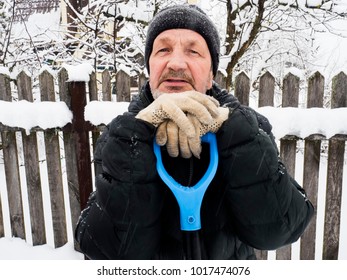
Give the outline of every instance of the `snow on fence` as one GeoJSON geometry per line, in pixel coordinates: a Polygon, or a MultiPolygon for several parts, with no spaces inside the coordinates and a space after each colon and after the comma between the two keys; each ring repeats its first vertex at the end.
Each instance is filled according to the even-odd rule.
{"type": "MultiPolygon", "coordinates": [[[[56,102],[57,91],[60,101],[64,101],[72,113],[72,121],[61,127],[45,128],[40,127],[26,128],[7,125],[0,118],[1,145],[6,183],[8,211],[12,236],[26,239],[26,231],[31,231],[33,245],[47,244],[47,231],[43,201],[38,139],[38,133],[43,134],[53,229],[54,247],[60,247],[68,242],[68,229],[74,228],[81,209],[86,205],[89,194],[93,188],[93,164],[91,154],[96,140],[103,128],[103,125],[94,125],[85,118],[85,107],[88,101],[111,101],[111,79],[107,70],[102,73],[101,95],[99,99],[96,75],[92,73],[88,82],[82,81],[69,81],[68,71],[63,68],[58,74],[56,83],[53,76],[47,71],[43,71],[39,77],[40,101],[56,102]],[[27,189],[28,202],[30,217],[30,226],[25,227],[23,208],[22,190],[23,184],[27,189]],[[21,175],[19,160],[19,147],[23,152],[25,176],[21,175]],[[66,175],[69,203],[64,202],[64,176],[66,175]],[[18,146],[18,133],[21,140],[18,146]],[[69,209],[65,210],[65,205],[69,205],[69,209]],[[71,221],[71,225],[67,226],[67,221],[71,221]],[[57,83],[59,89],[54,88],[57,83]],[[63,174],[63,167],[67,174],[63,174]],[[72,217],[67,217],[68,212],[72,217]]],[[[304,139],[304,160],[303,185],[317,210],[317,200],[320,160],[321,156],[321,142],[329,140],[323,249],[322,259],[337,259],[339,250],[342,182],[346,135],[336,135],[327,140],[325,136],[314,134],[304,139]]],[[[33,103],[32,80],[22,71],[15,80],[19,101],[13,101],[9,76],[0,73],[0,99],[8,104],[25,100],[33,103]]],[[[297,142],[303,140],[294,135],[287,135],[280,140],[280,154],[290,173],[294,174],[297,150],[297,142]]],[[[283,82],[282,107],[298,107],[300,78],[288,73],[283,82]]],[[[324,77],[317,72],[308,80],[307,107],[323,107],[324,77]]],[[[315,259],[316,241],[316,215],[300,241],[300,259],[315,259]]],[[[332,88],[331,108],[347,107],[347,77],[343,72],[334,78],[332,88]]],[[[275,79],[270,73],[266,73],[260,78],[259,97],[259,107],[274,105],[274,97],[275,79]]],[[[242,73],[236,77],[234,93],[244,105],[249,105],[250,81],[246,74],[242,73]]],[[[120,71],[117,81],[117,94],[117,101],[130,101],[130,78],[120,71]]],[[[291,245],[276,251],[276,259],[291,259],[291,245]]],[[[4,198],[0,196],[0,238],[5,236],[3,210],[4,198]]],[[[268,259],[268,251],[257,251],[258,259],[268,259]]],[[[139,83],[143,84],[143,76],[139,83]]]]}

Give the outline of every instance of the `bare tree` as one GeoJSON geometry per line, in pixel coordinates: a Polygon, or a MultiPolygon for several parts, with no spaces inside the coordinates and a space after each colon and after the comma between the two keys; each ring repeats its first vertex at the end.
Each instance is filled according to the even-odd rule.
{"type": "MultiPolygon", "coordinates": [[[[296,0],[281,0],[277,1],[269,0],[260,0],[256,1],[252,0],[233,0],[225,2],[227,13],[227,23],[225,41],[225,51],[224,55],[228,58],[228,63],[226,69],[226,84],[227,88],[231,88],[232,74],[236,67],[254,45],[259,44],[259,38],[263,33],[268,32],[275,34],[276,31],[292,35],[293,39],[297,33],[305,31],[314,32],[328,32],[332,32],[342,36],[346,36],[331,26],[331,22],[337,19],[343,19],[347,20],[346,13],[339,10],[338,1],[321,0],[320,5],[310,5],[311,1],[306,1],[306,5],[302,6],[296,0]]],[[[293,52],[292,55],[296,59],[300,59],[300,53],[293,52]]],[[[271,56],[273,57],[282,53],[274,50],[271,56]]],[[[288,56],[291,51],[288,49],[288,56]]]]}
{"type": "MultiPolygon", "coordinates": [[[[61,39],[49,38],[47,40],[37,39],[36,35],[27,34],[27,38],[12,38],[10,30],[10,20],[3,20],[2,35],[0,41],[0,63],[7,66],[20,64],[33,65],[38,68],[45,63],[60,64],[60,62],[91,62],[95,69],[109,69],[115,72],[120,69],[127,69],[131,74],[136,75],[144,71],[143,56],[146,29],[149,22],[157,11],[169,5],[188,2],[183,0],[168,1],[160,0],[64,0],[68,9],[68,24],[66,33],[59,33],[61,39]]],[[[330,32],[342,36],[347,35],[336,29],[332,24],[337,19],[346,19],[346,13],[339,4],[341,0],[321,0],[321,4],[317,6],[310,5],[311,1],[305,1],[306,5],[300,6],[301,1],[293,0],[219,0],[205,1],[197,1],[209,15],[219,17],[214,19],[219,28],[223,44],[222,53],[223,67],[225,71],[227,88],[231,88],[233,73],[242,70],[248,71],[254,69],[259,72],[271,65],[282,67],[288,65],[293,65],[303,69],[309,68],[311,61],[315,54],[313,40],[315,32],[330,32]],[[222,12],[215,15],[217,6],[222,12]]],[[[11,19],[11,9],[15,9],[14,1],[5,0],[0,3],[9,3],[7,11],[7,18],[11,19]]],[[[0,6],[1,11],[5,10],[0,6]]]]}
{"type": "Polygon", "coordinates": [[[78,19],[79,15],[79,14],[82,10],[85,7],[89,4],[89,0],[64,0],[67,6],[67,15],[68,31],[74,34],[77,33],[78,25],[76,25],[76,19],[78,19]]]}
{"type": "Polygon", "coordinates": [[[9,47],[11,38],[11,32],[15,11],[15,2],[11,7],[8,1],[0,1],[0,65],[5,66],[6,59],[8,55],[9,51],[9,47]]]}

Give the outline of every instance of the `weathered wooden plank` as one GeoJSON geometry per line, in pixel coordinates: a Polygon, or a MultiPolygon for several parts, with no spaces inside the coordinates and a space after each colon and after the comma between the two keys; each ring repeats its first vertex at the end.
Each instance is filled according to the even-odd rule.
{"type": "MultiPolygon", "coordinates": [[[[53,227],[55,247],[60,247],[67,243],[67,238],[66,219],[64,198],[63,189],[63,185],[61,163],[60,154],[59,137],[57,131],[53,129],[49,129],[44,132],[48,179],[50,194],[52,218],[53,222],[53,227]]],[[[55,95],[53,77],[48,71],[44,71],[40,74],[39,78],[41,101],[55,101],[55,95]]]]}
{"type": "Polygon", "coordinates": [[[12,100],[11,94],[10,77],[4,74],[1,74],[0,72],[0,100],[11,102],[12,100]]]}
{"type": "Polygon", "coordinates": [[[258,105],[259,107],[268,106],[274,106],[274,97],[275,83],[275,79],[271,74],[270,72],[267,72],[260,77],[259,86],[259,96],[258,105]]]}
{"type": "Polygon", "coordinates": [[[3,220],[2,205],[2,201],[1,192],[0,195],[0,238],[3,237],[4,237],[4,224],[3,220]]]}
{"type": "Polygon", "coordinates": [[[138,91],[140,92],[142,88],[145,84],[147,80],[147,79],[144,73],[143,72],[139,74],[138,81],[138,91]]]}
{"type": "Polygon", "coordinates": [[[17,149],[16,138],[16,134],[13,132],[2,132],[2,141],[5,170],[6,181],[8,196],[8,198],[12,236],[19,237],[26,240],[23,210],[21,188],[21,183],[19,171],[18,153],[17,149]]]}
{"type": "Polygon", "coordinates": [[[324,230],[323,247],[323,259],[328,260],[337,260],[338,258],[339,247],[340,229],[341,207],[342,185],[345,148],[345,143],[346,142],[334,139],[329,140],[328,165],[327,183],[326,198],[324,230]]]}
{"type": "MultiPolygon", "coordinates": [[[[259,95],[258,105],[259,107],[266,106],[273,106],[274,90],[274,85],[275,81],[273,76],[268,72],[265,73],[265,74],[261,76],[260,80],[259,95]]],[[[262,259],[263,260],[268,258],[268,252],[265,250],[259,251],[261,250],[256,250],[256,255],[258,259],[262,259]]]]}
{"type": "Polygon", "coordinates": [[[73,119],[72,123],[74,140],[75,142],[77,162],[77,172],[79,189],[80,199],[80,203],[81,209],[85,209],[88,199],[89,195],[92,191],[93,181],[92,183],[91,164],[89,134],[86,128],[86,123],[84,119],[84,108],[86,104],[86,91],[84,82],[70,82],[68,85],[69,92],[71,95],[71,109],[73,113],[73,119]]]}
{"type": "MultiPolygon", "coordinates": [[[[25,229],[23,209],[22,201],[21,186],[17,148],[16,137],[16,132],[1,132],[2,145],[3,151],[3,156],[5,172],[6,181],[8,196],[8,201],[9,207],[12,236],[21,237],[19,238],[25,239],[25,229]]],[[[10,83],[10,78],[6,75],[0,73],[0,100],[11,102],[12,101],[10,83]]]]}
{"type": "MultiPolygon", "coordinates": [[[[324,232],[323,245],[323,259],[335,260],[338,259],[339,246],[340,230],[341,208],[342,186],[344,162],[345,146],[345,141],[337,139],[334,136],[329,142],[328,159],[327,181],[325,215],[324,232]]],[[[332,87],[332,93],[331,108],[347,107],[347,76],[342,72],[333,78],[332,87]]]]}
{"type": "Polygon", "coordinates": [[[321,73],[317,72],[316,72],[309,78],[308,83],[307,104],[307,108],[317,107],[322,109],[323,105],[323,101],[324,89],[325,80],[321,73]]]}
{"type": "Polygon", "coordinates": [[[280,151],[280,156],[283,161],[284,162],[288,173],[294,178],[295,172],[296,151],[296,144],[297,144],[295,140],[281,140],[280,151]]]}
{"type": "MultiPolygon", "coordinates": [[[[283,81],[282,103],[282,107],[298,107],[299,85],[300,81],[299,78],[290,73],[286,75],[283,81]]],[[[294,139],[289,140],[280,139],[280,156],[284,163],[288,172],[294,179],[295,173],[296,149],[297,143],[298,142],[294,139]]],[[[291,259],[291,245],[288,245],[282,248],[281,248],[276,251],[276,259],[283,260],[287,260],[291,259]]]]}
{"type": "MultiPolygon", "coordinates": [[[[98,93],[96,75],[94,71],[90,76],[90,80],[88,84],[89,92],[89,100],[92,101],[98,101],[98,93]]],[[[93,131],[92,134],[92,143],[93,151],[95,150],[97,139],[99,138],[100,134],[101,133],[97,131],[93,131]]],[[[95,174],[97,173],[96,166],[95,164],[94,166],[94,170],[95,174]]]]}
{"type": "MultiPolygon", "coordinates": [[[[31,132],[29,136],[22,130],[22,136],[24,160],[26,174],[26,178],[31,225],[32,239],[33,245],[39,245],[46,244],[46,236],[42,191],[40,175],[39,160],[37,138],[36,132],[31,132]]],[[[33,103],[32,84],[31,79],[25,72],[21,72],[17,78],[18,96],[19,100],[26,100],[33,103]]]]}
{"type": "Polygon", "coordinates": [[[223,72],[218,71],[215,77],[214,78],[215,82],[222,88],[225,88],[226,86],[226,77],[221,73],[223,72]]]}
{"type": "MultiPolygon", "coordinates": [[[[0,196],[0,237],[3,237],[4,235],[4,224],[3,219],[2,206],[2,202],[1,193],[0,196]]],[[[2,74],[0,74],[0,88],[6,88],[6,80],[9,81],[6,78],[6,76],[2,74]]],[[[0,150],[2,150],[3,149],[2,144],[2,140],[0,143],[0,150]]],[[[3,100],[3,94],[0,93],[0,100],[3,100]]],[[[1,128],[2,124],[0,122],[0,132],[2,132],[1,128]]],[[[1,138],[1,133],[0,136],[1,138]]]]}
{"type": "Polygon", "coordinates": [[[235,95],[238,99],[242,105],[246,105],[247,106],[249,105],[250,85],[250,80],[247,75],[243,72],[242,72],[236,77],[235,82],[235,95]]]}
{"type": "Polygon", "coordinates": [[[124,102],[129,102],[130,100],[130,76],[123,71],[121,70],[117,72],[116,77],[117,98],[117,101],[119,102],[126,101],[124,102]]]}
{"type": "MultiPolygon", "coordinates": [[[[76,150],[75,143],[72,130],[68,131],[63,131],[64,155],[65,156],[66,172],[68,187],[69,198],[71,218],[72,228],[73,230],[77,222],[81,209],[80,208],[79,189],[77,173],[77,165],[76,150]]],[[[71,107],[71,96],[68,90],[68,72],[64,68],[59,71],[58,76],[58,84],[60,100],[65,102],[70,109],[71,107]]]]}
{"type": "MultiPolygon", "coordinates": [[[[111,101],[112,99],[112,93],[111,82],[111,78],[110,74],[108,70],[104,70],[102,73],[102,100],[105,101],[111,101]]],[[[116,88],[117,92],[117,97],[118,95],[118,87],[116,88]]],[[[130,84],[129,87],[130,89],[130,84]]],[[[117,98],[118,100],[118,97],[117,98]]]]}
{"type": "MultiPolygon", "coordinates": [[[[305,140],[304,163],[303,186],[307,193],[307,194],[315,209],[314,215],[310,223],[301,237],[300,258],[306,260],[311,260],[315,259],[315,248],[316,244],[315,239],[316,233],[317,195],[318,191],[319,173],[320,160],[321,144],[321,140],[305,140]]],[[[307,104],[307,108],[318,107],[323,107],[324,82],[324,78],[318,71],[309,78],[308,85],[307,104]]]]}
{"type": "Polygon", "coordinates": [[[283,109],[285,107],[298,107],[299,99],[299,95],[300,81],[299,77],[296,76],[291,73],[289,73],[284,77],[283,84],[282,105],[283,109]]]}
{"type": "Polygon", "coordinates": [[[96,73],[94,72],[93,71],[90,75],[90,79],[88,83],[89,93],[89,97],[90,101],[97,101],[98,99],[98,91],[97,82],[96,73]]]}

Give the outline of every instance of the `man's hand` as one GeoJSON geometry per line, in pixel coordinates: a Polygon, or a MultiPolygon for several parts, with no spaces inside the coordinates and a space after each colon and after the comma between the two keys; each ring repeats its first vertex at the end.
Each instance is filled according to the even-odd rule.
{"type": "Polygon", "coordinates": [[[218,109],[218,115],[214,117],[212,121],[208,124],[201,123],[197,117],[188,113],[187,117],[190,122],[194,127],[194,136],[189,136],[183,131],[173,122],[169,120],[162,123],[159,126],[156,133],[156,141],[158,145],[163,146],[166,144],[169,155],[176,158],[180,154],[184,158],[189,158],[193,155],[198,158],[200,158],[201,148],[201,137],[208,132],[216,133],[219,129],[223,123],[228,117],[231,110],[230,108],[220,107],[218,109]]]}
{"type": "Polygon", "coordinates": [[[141,119],[150,123],[157,127],[165,121],[170,120],[183,132],[189,137],[194,137],[196,133],[192,122],[188,120],[187,114],[194,116],[203,124],[206,125],[210,124],[219,114],[218,109],[219,104],[217,100],[212,97],[206,95],[195,91],[189,91],[181,93],[162,94],[147,107],[142,110],[137,114],[136,118],[141,119]]]}

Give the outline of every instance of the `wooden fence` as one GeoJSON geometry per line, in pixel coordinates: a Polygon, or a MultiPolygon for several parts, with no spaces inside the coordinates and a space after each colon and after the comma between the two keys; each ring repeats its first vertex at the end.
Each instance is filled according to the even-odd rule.
{"type": "MultiPolygon", "coordinates": [[[[72,122],[64,127],[44,130],[38,127],[31,130],[29,136],[22,128],[10,127],[0,124],[1,140],[12,236],[26,238],[25,230],[30,230],[32,234],[32,245],[47,244],[40,175],[37,133],[43,133],[44,138],[54,240],[55,247],[60,247],[68,242],[67,221],[63,191],[62,157],[65,159],[67,183],[72,227],[76,224],[80,211],[86,204],[88,196],[93,187],[93,166],[91,151],[102,128],[93,126],[84,119],[84,108],[89,100],[111,101],[111,79],[107,70],[102,73],[102,83],[99,91],[95,73],[91,75],[89,82],[68,82],[68,72],[63,68],[58,74],[56,84],[53,76],[47,71],[42,72],[39,77],[40,101],[54,101],[58,92],[61,101],[65,101],[73,114],[72,122]],[[21,179],[26,181],[30,214],[31,228],[25,228],[21,185],[21,179]],[[20,176],[18,156],[18,147],[16,137],[20,132],[26,177],[20,176]],[[58,141],[60,136],[64,141],[58,141]]],[[[337,259],[339,249],[342,182],[346,135],[336,135],[329,140],[323,249],[322,259],[337,259]]],[[[303,185],[317,211],[317,201],[319,170],[321,154],[321,141],[326,139],[321,135],[312,135],[304,139],[304,156],[303,185]]],[[[298,107],[300,79],[289,73],[283,80],[282,107],[298,107]]],[[[308,81],[307,100],[307,107],[323,107],[324,77],[316,72],[308,81]]],[[[297,144],[300,139],[294,136],[288,135],[280,140],[280,154],[290,173],[294,175],[297,144]]],[[[347,107],[347,77],[343,72],[333,78],[332,89],[331,108],[347,107]]],[[[316,247],[316,214],[301,239],[300,250],[300,259],[314,259],[316,247]]],[[[259,106],[274,106],[275,78],[269,73],[265,73],[259,80],[259,106]]],[[[21,71],[16,80],[18,99],[33,102],[32,79],[21,71]]],[[[250,81],[245,73],[241,73],[236,78],[234,86],[236,95],[243,104],[249,105],[250,81]]],[[[117,78],[117,101],[130,101],[130,78],[120,71],[117,78]]],[[[11,83],[9,76],[0,74],[0,100],[12,102],[11,83]]],[[[291,245],[276,251],[276,259],[291,259],[291,245]]],[[[1,209],[2,198],[0,196],[0,237],[4,236],[4,219],[1,209]]],[[[257,251],[258,259],[268,259],[268,251],[257,251]]],[[[139,84],[143,84],[145,77],[141,77],[139,84]]],[[[219,76],[218,80],[222,85],[223,81],[219,76]]]]}

